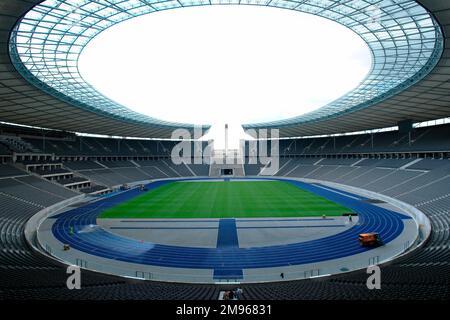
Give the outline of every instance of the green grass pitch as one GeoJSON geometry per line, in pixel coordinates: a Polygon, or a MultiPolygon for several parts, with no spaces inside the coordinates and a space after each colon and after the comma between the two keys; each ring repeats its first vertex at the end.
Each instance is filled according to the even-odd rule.
{"type": "Polygon", "coordinates": [[[276,181],[202,181],[200,182],[175,182],[169,183],[107,210],[102,213],[100,218],[225,218],[229,217],[240,218],[279,217],[306,217],[327,215],[328,216],[338,216],[350,210],[324,198],[303,190],[287,182],[276,181]]]}

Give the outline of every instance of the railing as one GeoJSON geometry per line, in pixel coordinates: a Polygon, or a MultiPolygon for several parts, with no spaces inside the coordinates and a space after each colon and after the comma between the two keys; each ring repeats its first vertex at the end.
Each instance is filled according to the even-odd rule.
{"type": "Polygon", "coordinates": [[[314,270],[310,270],[304,271],[304,278],[308,278],[321,276],[320,275],[320,269],[312,269],[314,270]]]}
{"type": "Polygon", "coordinates": [[[88,262],[86,260],[77,258],[76,260],[76,264],[78,267],[87,269],[88,267],[88,262]]]}
{"type": "Polygon", "coordinates": [[[368,266],[377,265],[380,263],[380,256],[376,255],[378,256],[376,256],[369,258],[368,266]]]}
{"type": "MultiPolygon", "coordinates": [[[[245,270],[244,278],[240,279],[232,276],[228,278],[214,279],[212,269],[188,269],[168,268],[149,265],[139,265],[115,260],[105,259],[98,257],[92,258],[80,257],[80,252],[72,249],[66,251],[62,250],[62,246],[57,248],[46,242],[43,246],[48,254],[68,265],[75,265],[81,268],[97,272],[145,281],[152,281],[190,283],[206,283],[225,284],[248,283],[259,283],[311,279],[351,272],[358,270],[364,270],[373,265],[380,265],[392,259],[391,253],[382,253],[372,256],[369,254],[358,256],[351,256],[344,260],[337,262],[329,263],[326,261],[315,264],[303,265],[294,265],[282,267],[245,270]]],[[[399,253],[407,245],[405,244],[398,249],[399,253]]]]}
{"type": "Polygon", "coordinates": [[[153,278],[153,273],[150,272],[136,271],[136,278],[140,278],[144,280],[152,280],[153,278]]]}

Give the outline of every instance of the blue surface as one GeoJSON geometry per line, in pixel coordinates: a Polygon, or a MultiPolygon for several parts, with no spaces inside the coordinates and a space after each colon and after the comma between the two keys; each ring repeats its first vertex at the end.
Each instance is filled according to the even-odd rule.
{"type": "MultiPolygon", "coordinates": [[[[357,239],[359,233],[370,232],[379,232],[385,244],[396,238],[404,230],[403,219],[411,219],[410,217],[355,199],[310,184],[292,180],[283,180],[300,188],[314,193],[347,207],[359,215],[359,223],[352,227],[340,233],[319,239],[299,243],[249,248],[238,248],[237,241],[219,231],[218,248],[207,248],[176,246],[157,244],[123,237],[109,232],[96,226],[96,219],[102,211],[141,194],[139,190],[133,189],[109,198],[98,201],[66,212],[54,217],[55,221],[52,228],[54,236],[63,243],[70,244],[72,248],[94,255],[106,258],[129,262],[166,267],[213,269],[216,278],[235,278],[241,270],[251,268],[263,268],[305,264],[345,257],[371,250],[372,249],[360,246],[357,239]],[[75,234],[70,235],[70,226],[74,226],[75,234]],[[235,245],[227,246],[226,243],[235,245]]],[[[147,185],[149,191],[172,181],[158,181],[147,185]]],[[[229,231],[232,222],[224,222],[223,229],[229,231]]]]}
{"type": "Polygon", "coordinates": [[[236,227],[236,223],[235,219],[220,219],[219,222],[219,227],[217,239],[217,248],[221,248],[228,247],[238,248],[239,246],[238,237],[236,227]]]}
{"type": "Polygon", "coordinates": [[[222,252],[224,257],[227,258],[219,262],[214,269],[214,279],[243,279],[243,272],[241,268],[229,268],[228,265],[229,265],[228,260],[235,258],[236,259],[240,258],[235,250],[239,248],[238,233],[237,235],[236,220],[234,219],[219,219],[219,228],[217,238],[217,251],[222,252]]]}
{"type": "Polygon", "coordinates": [[[341,225],[311,225],[295,226],[297,225],[289,226],[256,226],[242,227],[238,227],[238,229],[277,229],[304,228],[330,228],[343,227],[347,226],[344,224],[339,224],[341,225]]]}
{"type": "Polygon", "coordinates": [[[216,227],[202,227],[190,226],[188,227],[111,227],[108,229],[116,230],[114,229],[121,230],[194,230],[213,229],[219,229],[216,227]]]}
{"type": "MultiPolygon", "coordinates": [[[[190,226],[188,227],[111,227],[108,229],[117,230],[192,230],[213,229],[218,229],[218,227],[204,227],[190,226]]],[[[236,227],[236,229],[272,229],[295,228],[328,228],[345,227],[345,224],[340,224],[338,225],[304,225],[280,226],[276,225],[272,226],[260,226],[236,227]]]]}
{"type": "MultiPolygon", "coordinates": [[[[275,219],[269,218],[270,219],[262,218],[258,218],[257,222],[258,221],[265,221],[263,222],[272,221],[284,221],[282,222],[289,221],[325,221],[336,220],[333,218],[286,218],[282,219],[282,218],[275,219]]],[[[122,220],[119,222],[136,223],[165,223],[182,222],[191,221],[191,219],[179,219],[157,220],[159,219],[150,220],[146,219],[148,220],[122,220]]],[[[210,223],[217,219],[201,220],[196,219],[194,223],[210,223]]],[[[253,222],[256,220],[254,219],[246,219],[238,218],[239,222],[253,222]]]]}
{"type": "Polygon", "coordinates": [[[220,268],[215,268],[214,271],[213,275],[213,279],[218,280],[231,279],[236,280],[243,279],[243,270],[238,268],[234,269],[230,268],[226,267],[220,268]]]}

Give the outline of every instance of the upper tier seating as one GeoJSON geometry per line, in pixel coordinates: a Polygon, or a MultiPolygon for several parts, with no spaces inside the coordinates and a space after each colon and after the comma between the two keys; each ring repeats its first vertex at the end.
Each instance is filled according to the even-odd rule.
{"type": "Polygon", "coordinates": [[[7,146],[0,142],[0,155],[10,155],[12,153],[7,146]]]}
{"type": "Polygon", "coordinates": [[[71,177],[73,178],[69,178],[61,179],[57,180],[56,182],[62,185],[66,185],[76,183],[84,182],[88,182],[90,181],[86,178],[82,177],[71,177]]]}
{"type": "Polygon", "coordinates": [[[450,125],[444,125],[414,129],[409,140],[408,133],[401,133],[397,131],[393,131],[370,134],[364,134],[330,137],[299,139],[292,139],[280,140],[279,145],[280,155],[313,155],[336,154],[368,153],[371,152],[405,152],[410,151],[433,152],[446,151],[450,150],[450,141],[448,138],[450,135],[450,125]]]}
{"type": "Polygon", "coordinates": [[[135,165],[129,161],[99,161],[99,163],[108,168],[129,168],[136,167],[136,165],[135,165]]]}
{"type": "Polygon", "coordinates": [[[204,176],[209,176],[209,165],[201,164],[188,164],[187,166],[194,172],[196,176],[201,176],[206,177],[204,176]]]}
{"type": "Polygon", "coordinates": [[[256,176],[260,174],[261,169],[265,168],[264,167],[264,165],[258,164],[244,164],[244,171],[246,176],[256,176]]]}
{"type": "MultiPolygon", "coordinates": [[[[450,142],[448,138],[450,134],[450,124],[413,129],[410,138],[408,133],[401,133],[397,131],[393,131],[368,134],[347,135],[332,137],[289,139],[280,140],[279,145],[280,155],[284,156],[291,155],[314,155],[337,154],[348,154],[378,152],[412,152],[416,151],[425,152],[447,152],[450,148],[450,142]]],[[[63,156],[77,155],[98,156],[170,156],[172,148],[177,142],[173,141],[139,140],[69,136],[65,138],[58,137],[56,138],[48,137],[44,140],[37,131],[35,137],[20,138],[28,147],[28,152],[52,153],[63,156]]],[[[202,148],[206,147],[207,142],[205,141],[202,148]]]]}
{"type": "Polygon", "coordinates": [[[109,189],[105,186],[99,185],[95,185],[87,188],[83,188],[79,190],[80,192],[88,194],[91,193],[95,193],[95,192],[108,190],[109,189]]]}
{"type": "Polygon", "coordinates": [[[0,179],[0,192],[9,195],[13,197],[17,197],[33,204],[44,207],[49,206],[55,203],[63,201],[65,199],[78,195],[78,193],[67,189],[61,186],[33,176],[24,177],[0,179]]]}
{"type": "Polygon", "coordinates": [[[63,174],[68,175],[72,174],[72,172],[68,170],[60,168],[56,168],[52,169],[40,169],[33,171],[35,173],[42,176],[49,175],[63,174]]]}
{"type": "Polygon", "coordinates": [[[5,164],[0,164],[0,178],[7,177],[21,176],[28,175],[28,173],[17,168],[11,165],[5,164]]]}
{"type": "Polygon", "coordinates": [[[339,159],[333,158],[324,158],[320,163],[320,165],[347,165],[349,166],[357,162],[358,160],[359,159],[351,158],[337,158],[339,159]]]}
{"type": "Polygon", "coordinates": [[[83,170],[98,169],[102,169],[103,167],[97,163],[92,161],[86,161],[68,161],[63,163],[64,166],[72,170],[83,170]]]}

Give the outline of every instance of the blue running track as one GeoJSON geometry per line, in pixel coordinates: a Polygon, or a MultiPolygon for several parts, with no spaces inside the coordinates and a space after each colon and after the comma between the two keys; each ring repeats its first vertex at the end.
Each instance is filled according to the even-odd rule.
{"type": "MultiPolygon", "coordinates": [[[[352,227],[340,233],[319,239],[299,243],[249,248],[239,248],[235,219],[220,219],[219,226],[217,248],[205,248],[165,245],[148,242],[143,242],[113,234],[101,228],[92,228],[96,223],[96,219],[102,211],[141,194],[137,188],[89,204],[52,217],[55,221],[52,228],[53,235],[63,243],[70,244],[72,248],[101,257],[128,262],[166,267],[206,269],[214,270],[215,279],[230,278],[242,278],[242,270],[250,268],[263,268],[305,264],[351,256],[371,249],[361,247],[356,239],[359,233],[370,232],[379,232],[383,240],[387,244],[401,234],[404,228],[403,219],[412,219],[407,216],[361,201],[361,197],[351,194],[324,189],[315,185],[292,180],[283,180],[300,188],[314,193],[346,207],[359,214],[359,223],[352,227]],[[71,225],[74,229],[75,233],[71,236],[70,231],[71,225]]],[[[146,186],[150,190],[159,187],[174,180],[154,182],[146,186]]]]}

